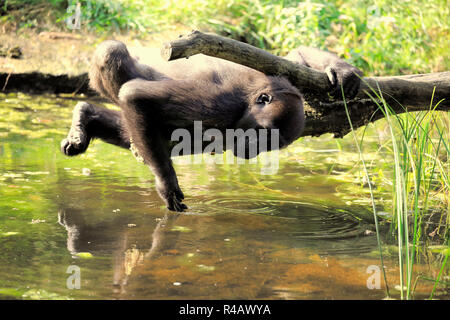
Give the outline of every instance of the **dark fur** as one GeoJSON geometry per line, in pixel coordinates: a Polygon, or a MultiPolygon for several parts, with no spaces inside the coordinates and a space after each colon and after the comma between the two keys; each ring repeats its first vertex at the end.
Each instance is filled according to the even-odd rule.
{"type": "MultiPolygon", "coordinates": [[[[300,136],[304,126],[304,117],[302,97],[299,91],[284,78],[268,76],[249,68],[219,59],[198,55],[187,60],[165,63],[155,58],[147,66],[131,57],[125,45],[116,41],[106,41],[97,48],[89,74],[91,87],[102,95],[121,107],[122,113],[85,103],[78,104],[74,111],[72,126],[67,139],[62,141],[62,151],[68,155],[74,155],[84,152],[92,138],[99,138],[109,143],[129,149],[131,138],[140,155],[155,174],[157,191],[170,210],[181,211],[187,208],[182,202],[184,196],[178,184],[177,178],[170,157],[170,152],[173,145],[169,140],[174,129],[183,128],[193,132],[194,121],[202,121],[203,130],[214,128],[220,130],[225,138],[225,129],[236,129],[263,128],[280,130],[280,148],[287,146],[300,136]],[[262,104],[257,100],[264,94],[271,97],[270,103],[262,104]]],[[[359,87],[359,79],[354,75],[360,71],[331,54],[308,48],[301,48],[287,56],[287,58],[314,68],[326,71],[332,83],[337,86],[342,84],[348,95],[353,95],[359,87]]]]}

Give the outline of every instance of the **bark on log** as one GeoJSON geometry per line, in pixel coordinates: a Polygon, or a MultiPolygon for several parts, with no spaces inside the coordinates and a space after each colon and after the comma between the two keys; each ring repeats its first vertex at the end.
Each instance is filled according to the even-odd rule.
{"type": "MultiPolygon", "coordinates": [[[[200,53],[231,61],[257,70],[269,75],[284,76],[304,94],[306,101],[305,112],[307,117],[304,135],[318,136],[325,133],[334,133],[336,137],[342,137],[351,130],[346,115],[343,101],[332,100],[326,93],[331,89],[331,85],[325,73],[295,63],[244,43],[215,35],[194,31],[188,35],[164,44],[161,50],[162,56],[168,61],[194,55],[200,53]]],[[[383,97],[396,113],[411,111],[430,110],[430,105],[434,107],[440,100],[436,110],[450,111],[450,71],[445,72],[402,76],[380,77],[364,77],[356,98],[347,102],[354,129],[384,117],[382,113],[369,95],[376,97],[372,89],[382,93],[383,97]]]]}

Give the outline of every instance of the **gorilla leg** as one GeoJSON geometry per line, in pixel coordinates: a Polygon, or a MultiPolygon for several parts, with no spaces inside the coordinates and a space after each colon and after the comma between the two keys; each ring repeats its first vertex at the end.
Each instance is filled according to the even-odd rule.
{"type": "Polygon", "coordinates": [[[68,156],[73,156],[85,152],[92,138],[99,138],[108,143],[121,147],[126,148],[130,147],[129,135],[124,128],[120,112],[97,106],[84,102],[79,102],[74,108],[71,128],[66,139],[62,140],[61,145],[61,151],[68,156]]]}
{"type": "MultiPolygon", "coordinates": [[[[106,41],[99,45],[94,54],[91,67],[89,72],[90,86],[101,95],[119,105],[118,93],[123,83],[135,78],[141,78],[150,80],[161,76],[149,67],[139,64],[130,56],[126,47],[123,43],[116,41],[106,41]]],[[[120,112],[111,110],[93,105],[85,102],[80,102],[75,108],[73,112],[72,126],[66,139],[61,142],[61,151],[68,156],[72,156],[85,152],[92,138],[99,138],[106,142],[125,148],[130,148],[129,136],[124,127],[120,112]]]]}
{"type": "Polygon", "coordinates": [[[118,41],[109,40],[101,43],[96,49],[92,61],[89,73],[90,85],[96,92],[118,105],[120,104],[118,97],[119,90],[124,83],[136,78],[141,78],[147,80],[162,80],[164,76],[148,66],[140,64],[133,58],[131,57],[125,44],[118,41]]]}

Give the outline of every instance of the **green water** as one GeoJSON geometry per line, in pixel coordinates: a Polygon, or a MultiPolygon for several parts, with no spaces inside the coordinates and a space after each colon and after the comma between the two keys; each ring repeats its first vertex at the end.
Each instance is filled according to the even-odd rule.
{"type": "MultiPolygon", "coordinates": [[[[373,230],[370,207],[366,199],[351,190],[362,189],[359,185],[346,178],[345,172],[354,167],[357,154],[352,151],[351,140],[337,143],[329,137],[302,139],[281,152],[278,173],[262,176],[258,164],[180,164],[175,167],[190,210],[182,214],[167,212],[154,189],[154,177],[144,165],[136,161],[128,151],[95,141],[84,155],[72,158],[60,154],[59,144],[69,128],[74,99],[52,96],[31,96],[19,94],[2,94],[0,98],[0,298],[39,299],[223,299],[382,299],[385,295],[381,276],[381,289],[368,289],[367,280],[371,274],[366,272],[370,265],[379,265],[375,235],[366,235],[367,230],[373,230]],[[66,272],[71,265],[79,268],[80,289],[69,287],[66,282],[72,274],[66,272]]],[[[394,283],[398,273],[394,256],[387,256],[388,274],[394,283]]]]}

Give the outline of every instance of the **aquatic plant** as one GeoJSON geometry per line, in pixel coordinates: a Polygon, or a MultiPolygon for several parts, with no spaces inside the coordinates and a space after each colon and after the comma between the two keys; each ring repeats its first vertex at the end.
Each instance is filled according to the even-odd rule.
{"type": "MultiPolygon", "coordinates": [[[[391,234],[396,236],[398,249],[399,275],[400,283],[397,287],[400,292],[400,299],[411,299],[414,293],[413,274],[413,268],[416,261],[420,258],[419,253],[421,248],[426,250],[433,237],[437,235],[438,241],[448,245],[448,232],[449,226],[448,205],[449,179],[448,174],[449,166],[448,161],[449,155],[448,134],[449,130],[448,115],[440,116],[434,111],[441,101],[434,102],[432,96],[429,111],[414,113],[406,112],[402,115],[397,114],[386,102],[380,89],[371,88],[370,98],[378,105],[378,110],[384,114],[391,142],[388,147],[394,161],[391,181],[392,187],[392,205],[391,234]],[[427,221],[431,216],[430,211],[431,207],[438,212],[439,220],[433,231],[427,234],[427,221]]],[[[375,199],[372,189],[369,175],[364,160],[364,154],[356,138],[356,134],[352,127],[354,138],[370,190],[377,235],[380,249],[380,258],[383,266],[382,251],[379,236],[378,219],[375,208],[375,199]]],[[[439,275],[434,281],[434,286],[430,297],[432,297],[445,269],[448,256],[448,249],[444,250],[440,253],[443,258],[439,275]]],[[[347,114],[350,114],[345,104],[347,114]]]]}

